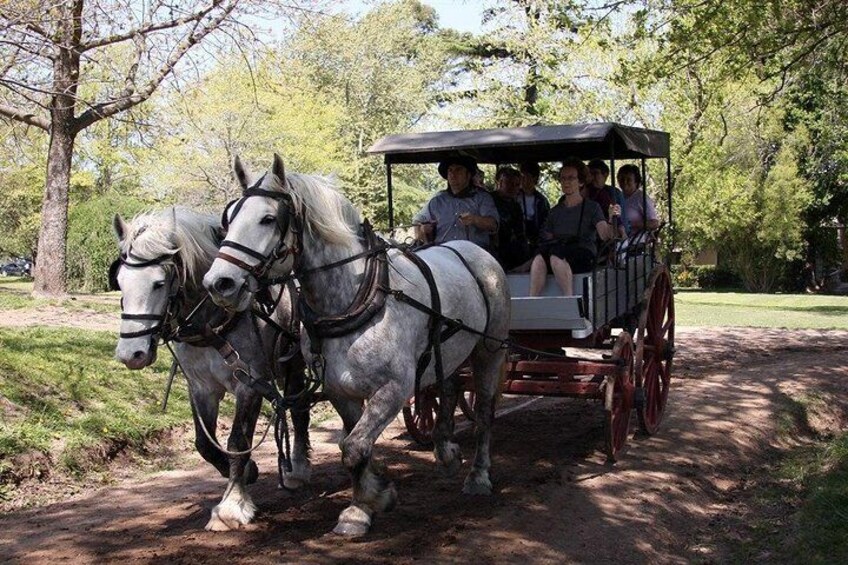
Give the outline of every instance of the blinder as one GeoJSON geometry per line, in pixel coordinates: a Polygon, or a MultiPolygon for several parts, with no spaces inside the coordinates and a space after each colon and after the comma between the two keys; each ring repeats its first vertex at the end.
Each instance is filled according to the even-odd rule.
{"type": "Polygon", "coordinates": [[[220,223],[222,228],[224,232],[228,231],[230,221],[229,220],[229,213],[232,208],[238,203],[240,199],[234,199],[227,203],[222,213],[220,223]]]}
{"type": "Polygon", "coordinates": [[[112,262],[109,268],[108,275],[108,286],[109,290],[114,291],[121,290],[118,281],[118,272],[123,262],[120,257],[112,262]]]}

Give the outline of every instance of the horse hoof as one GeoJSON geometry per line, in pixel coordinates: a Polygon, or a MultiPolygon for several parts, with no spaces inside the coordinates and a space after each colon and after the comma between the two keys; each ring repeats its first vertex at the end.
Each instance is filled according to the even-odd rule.
{"type": "Polygon", "coordinates": [[[299,479],[292,477],[284,477],[282,483],[280,487],[287,490],[293,491],[301,489],[305,484],[305,482],[299,479]]]}
{"type": "Polygon", "coordinates": [[[349,537],[354,537],[364,535],[369,531],[371,523],[371,518],[368,512],[357,506],[351,505],[340,514],[338,522],[333,531],[334,534],[349,537]]]}
{"type": "Polygon", "coordinates": [[[255,514],[256,508],[250,499],[245,496],[239,501],[230,499],[220,503],[212,510],[211,517],[205,528],[208,531],[224,531],[237,530],[243,525],[249,524],[252,520],[255,514]]]}
{"type": "Polygon", "coordinates": [[[245,484],[249,485],[256,482],[259,474],[257,464],[253,460],[249,460],[245,467],[244,474],[244,478],[245,484]]]}
{"type": "Polygon", "coordinates": [[[293,468],[291,472],[283,472],[282,482],[280,487],[289,490],[297,490],[305,486],[310,482],[311,472],[311,467],[308,462],[304,463],[293,462],[293,468]]]}
{"type": "Polygon", "coordinates": [[[487,496],[492,494],[493,488],[487,474],[482,474],[472,473],[466,478],[462,492],[467,495],[482,495],[487,496]]]}
{"type": "Polygon", "coordinates": [[[461,451],[458,445],[454,443],[448,442],[441,450],[437,448],[435,452],[437,461],[442,474],[447,477],[453,477],[460,471],[463,461],[461,451]]]}

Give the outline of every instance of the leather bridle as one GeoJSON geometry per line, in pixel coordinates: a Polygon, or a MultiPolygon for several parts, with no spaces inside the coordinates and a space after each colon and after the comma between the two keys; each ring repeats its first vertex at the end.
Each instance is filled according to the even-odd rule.
{"type": "Polygon", "coordinates": [[[258,281],[262,281],[275,262],[284,260],[291,255],[295,262],[295,271],[298,264],[302,247],[301,241],[302,225],[302,220],[294,210],[294,205],[290,195],[282,192],[265,190],[258,188],[264,180],[264,176],[252,186],[245,190],[242,197],[229,203],[225,208],[222,214],[221,223],[225,232],[228,230],[230,223],[238,214],[249,197],[261,197],[273,199],[278,203],[277,221],[276,225],[279,232],[279,239],[276,246],[267,256],[239,243],[225,238],[221,243],[221,249],[226,247],[234,249],[259,261],[253,265],[247,263],[223,251],[218,251],[217,257],[238,267],[254,277],[258,281]],[[291,247],[285,242],[288,231],[292,233],[296,239],[291,247]]]}
{"type": "Polygon", "coordinates": [[[179,276],[177,266],[174,262],[176,256],[172,254],[165,255],[149,260],[144,260],[134,256],[130,254],[123,254],[111,264],[109,271],[109,289],[114,290],[120,290],[117,279],[118,272],[122,267],[131,268],[143,268],[154,265],[163,265],[168,275],[169,293],[165,309],[161,314],[147,313],[130,314],[123,312],[123,297],[121,301],[121,319],[135,321],[153,321],[158,323],[148,328],[134,332],[120,332],[120,338],[128,339],[149,336],[154,340],[159,337],[166,341],[173,337],[174,332],[171,327],[171,322],[175,316],[183,296],[183,289],[179,276]]]}

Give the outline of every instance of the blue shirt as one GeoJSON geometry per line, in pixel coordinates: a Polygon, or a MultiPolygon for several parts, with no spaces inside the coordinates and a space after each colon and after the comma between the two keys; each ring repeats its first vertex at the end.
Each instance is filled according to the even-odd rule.
{"type": "Polygon", "coordinates": [[[446,189],[435,194],[428,202],[413,218],[413,224],[418,224],[430,222],[435,222],[434,242],[439,243],[455,240],[468,240],[486,249],[490,248],[490,238],[492,234],[473,226],[464,226],[459,219],[459,215],[466,213],[492,218],[497,222],[499,217],[497,209],[491,195],[482,190],[472,189],[461,196],[454,195],[450,190],[446,189]]]}

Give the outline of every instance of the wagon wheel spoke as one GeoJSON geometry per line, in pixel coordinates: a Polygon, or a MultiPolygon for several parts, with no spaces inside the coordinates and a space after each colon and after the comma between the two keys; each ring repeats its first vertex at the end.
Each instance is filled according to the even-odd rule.
{"type": "Polygon", "coordinates": [[[633,343],[630,334],[624,331],[618,337],[613,350],[612,359],[622,362],[621,370],[614,378],[608,379],[607,386],[612,388],[605,391],[605,426],[604,431],[607,457],[610,462],[614,462],[618,460],[626,445],[630,430],[630,424],[635,392],[634,360],[633,343]]]}
{"type": "Polygon", "coordinates": [[[427,388],[420,391],[419,396],[419,403],[414,402],[414,398],[409,400],[403,410],[403,416],[406,428],[408,432],[419,445],[427,447],[431,446],[433,442],[432,434],[435,427],[435,421],[439,406],[438,396],[433,388],[427,388]]]}
{"type": "Polygon", "coordinates": [[[672,289],[668,272],[665,266],[659,265],[654,269],[649,287],[646,291],[646,311],[639,328],[636,359],[637,381],[642,383],[643,398],[638,410],[640,428],[649,435],[657,431],[664,415],[670,383],[675,321],[672,289]]]}

